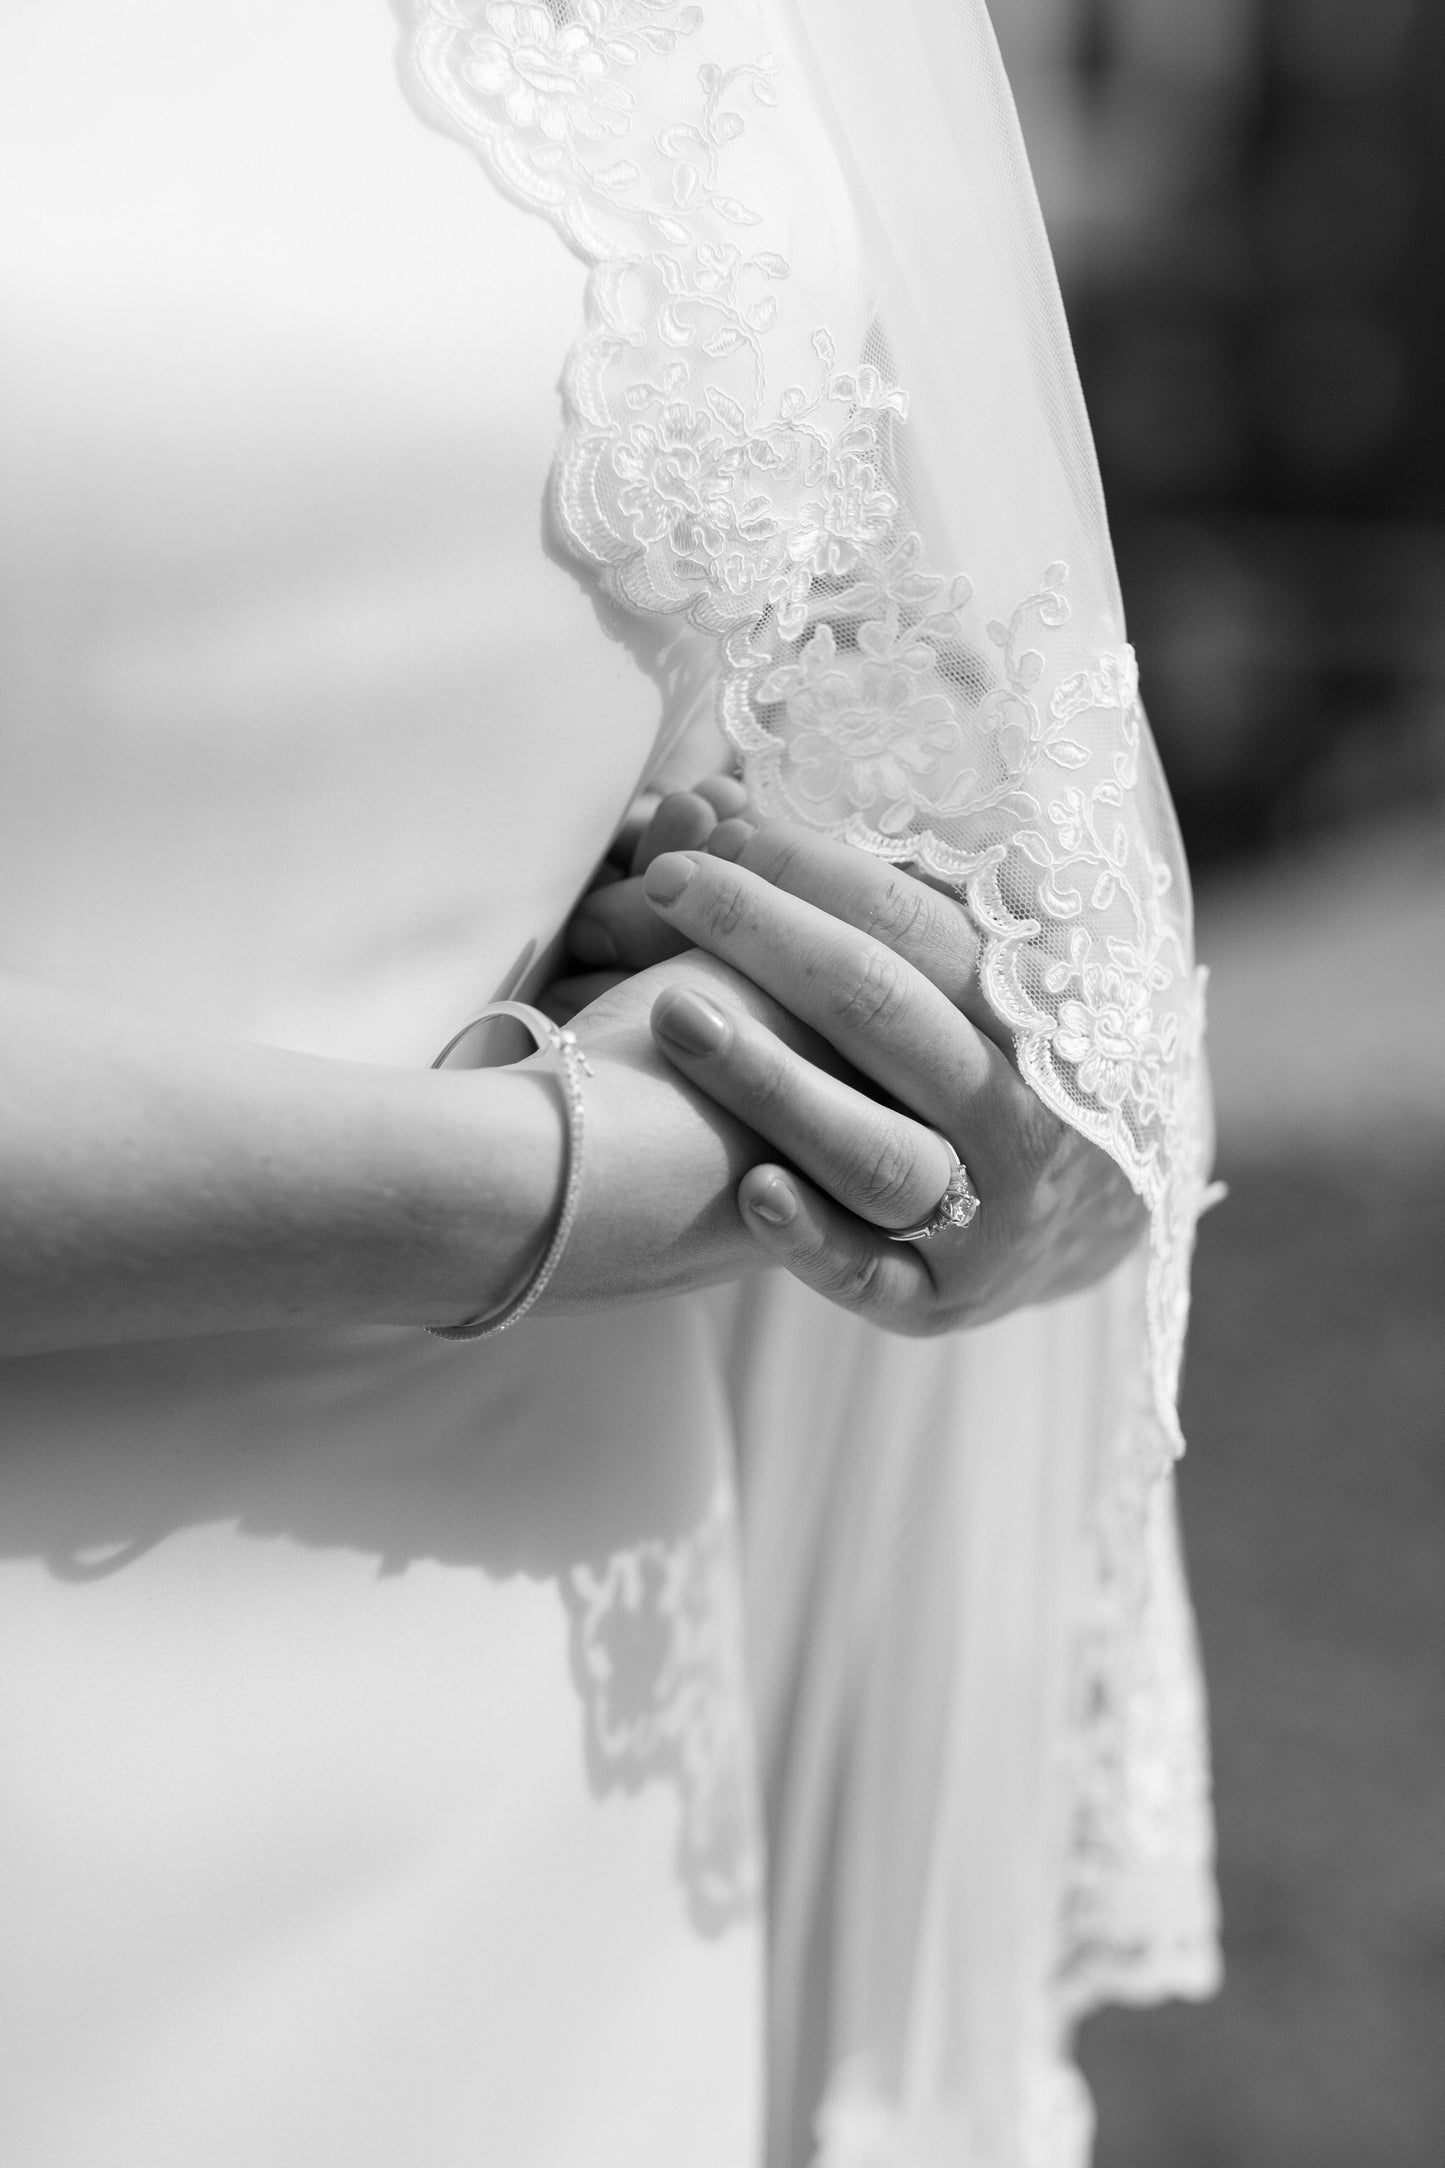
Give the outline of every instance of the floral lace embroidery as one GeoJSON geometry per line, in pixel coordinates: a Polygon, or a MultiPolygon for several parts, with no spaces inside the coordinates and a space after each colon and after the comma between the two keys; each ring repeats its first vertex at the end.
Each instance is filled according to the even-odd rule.
{"type": "Polygon", "coordinates": [[[681,1542],[653,1540],[610,1556],[601,1567],[574,1566],[562,1585],[570,1621],[572,1662],[586,1713],[588,1766],[596,1790],[634,1792],[657,1778],[674,1784],[682,1805],[677,1866],[694,1921],[704,1932],[717,1932],[754,1909],[760,1885],[750,1748],[743,1716],[747,1697],[741,1673],[734,1520],[727,1496],[719,1492],[701,1523],[681,1542]]]}
{"type": "Polygon", "coordinates": [[[1202,979],[1192,968],[1183,868],[1171,848],[1151,849],[1137,800],[1155,786],[1131,650],[1049,659],[1070,620],[1067,566],[1055,562],[1006,618],[976,624],[968,580],[936,574],[906,517],[894,446],[908,402],[874,361],[841,361],[828,331],[813,332],[809,381],[793,381],[772,356],[791,268],[762,212],[726,183],[726,156],[746,133],[746,108],[778,103],[776,57],[749,53],[691,58],[704,11],[681,0],[416,0],[414,69],[431,102],[513,196],[546,215],[592,265],[587,325],[567,369],[568,417],[555,472],[556,505],[567,536],[617,599],[641,611],[680,613],[721,641],[720,714],[759,804],[956,883],[984,940],[980,975],[993,1008],[1013,1028],[1023,1071],[1051,1108],[1113,1155],[1152,1209],[1150,1323],[1160,1442],[1176,1446],[1175,1395],[1208,1130],[1201,1071],[1202,979]]]}
{"type": "Polygon", "coordinates": [[[1098,1486],[1091,1532],[1090,1593],[1075,1659],[1076,1707],[1069,1733],[1074,1763],[1055,1989],[1060,2012],[1075,2018],[1109,1999],[1140,2001],[1163,1995],[1205,1996],[1219,1985],[1212,1828],[1208,1793],[1205,1709],[1175,1527],[1172,1473],[1143,1481],[1128,1433],[1115,1443],[1116,1464],[1098,1486]]]}

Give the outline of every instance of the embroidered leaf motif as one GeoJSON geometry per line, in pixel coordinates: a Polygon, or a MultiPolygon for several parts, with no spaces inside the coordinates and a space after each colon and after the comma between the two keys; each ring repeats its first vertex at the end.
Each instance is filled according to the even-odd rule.
{"type": "Polygon", "coordinates": [[[1059,888],[1052,872],[1038,888],[1038,900],[1040,907],[1052,917],[1066,919],[1077,917],[1083,908],[1082,898],[1076,890],[1059,888]]]}
{"type": "Polygon", "coordinates": [[[1075,741],[1064,739],[1055,739],[1046,743],[1045,750],[1048,758],[1057,766],[1068,769],[1077,769],[1087,764],[1089,755],[1086,749],[1075,741]]]}
{"type": "Polygon", "coordinates": [[[740,434],[746,430],[746,418],[738,402],[715,386],[708,386],[705,393],[706,403],[712,412],[725,428],[740,434]]]}

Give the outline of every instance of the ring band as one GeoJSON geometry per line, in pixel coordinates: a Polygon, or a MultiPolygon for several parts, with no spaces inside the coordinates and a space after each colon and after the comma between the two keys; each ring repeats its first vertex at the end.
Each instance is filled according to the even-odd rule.
{"type": "Polygon", "coordinates": [[[980,1209],[980,1201],[964,1164],[952,1147],[947,1145],[953,1164],[946,1186],[938,1202],[925,1218],[907,1229],[890,1233],[889,1238],[895,1242],[919,1243],[928,1240],[946,1228],[967,1228],[980,1209]]]}

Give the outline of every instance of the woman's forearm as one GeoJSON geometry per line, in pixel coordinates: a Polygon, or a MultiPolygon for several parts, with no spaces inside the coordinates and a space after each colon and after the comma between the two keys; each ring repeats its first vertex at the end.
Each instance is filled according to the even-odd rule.
{"type": "Polygon", "coordinates": [[[0,1354],[218,1330],[356,1322],[440,1323],[502,1303],[540,1252],[558,1192],[563,1131],[553,1084],[537,1069],[438,1074],[369,1067],[165,1031],[94,1013],[22,980],[0,979],[0,1354]]]}

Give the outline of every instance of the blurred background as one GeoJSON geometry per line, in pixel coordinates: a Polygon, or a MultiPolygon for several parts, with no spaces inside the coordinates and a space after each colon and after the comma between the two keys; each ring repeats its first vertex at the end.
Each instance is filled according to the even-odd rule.
{"type": "Polygon", "coordinates": [[[1097,2168],[1442,2168],[1445,2133],[1445,0],[992,0],[1057,255],[1096,434],[1143,685],[1195,867],[1227,1199],[1201,1229],[1186,1397],[1185,1523],[1213,1703],[1227,1985],[1215,2004],[1100,2016],[1083,2045],[1101,2111],[1097,2168]]]}

